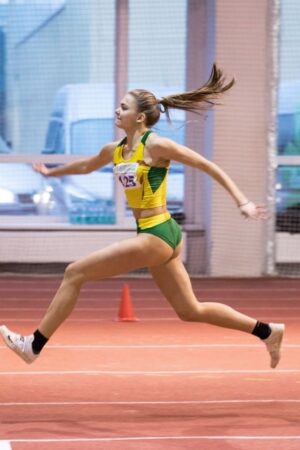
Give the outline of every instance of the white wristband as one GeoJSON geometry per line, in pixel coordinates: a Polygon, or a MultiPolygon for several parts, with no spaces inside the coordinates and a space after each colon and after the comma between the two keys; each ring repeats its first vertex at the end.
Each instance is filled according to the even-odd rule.
{"type": "Polygon", "coordinates": [[[244,203],[239,205],[238,207],[240,208],[245,206],[249,204],[251,202],[249,199],[248,201],[244,203]]]}

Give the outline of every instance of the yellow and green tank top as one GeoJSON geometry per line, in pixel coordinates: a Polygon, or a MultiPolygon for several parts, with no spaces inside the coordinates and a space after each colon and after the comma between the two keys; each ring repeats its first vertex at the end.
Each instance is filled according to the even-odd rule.
{"type": "Polygon", "coordinates": [[[144,147],[151,130],[148,130],[143,136],[140,142],[135,149],[130,159],[126,160],[123,159],[123,148],[128,138],[123,139],[114,150],[113,160],[114,166],[114,172],[123,186],[128,203],[131,208],[139,208],[148,209],[166,205],[167,185],[167,178],[168,168],[156,167],[151,167],[144,162],[144,147]]]}

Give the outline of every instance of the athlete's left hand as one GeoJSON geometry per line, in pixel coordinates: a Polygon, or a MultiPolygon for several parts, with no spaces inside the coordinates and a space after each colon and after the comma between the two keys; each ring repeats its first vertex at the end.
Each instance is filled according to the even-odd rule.
{"type": "Polygon", "coordinates": [[[257,205],[250,201],[249,200],[246,204],[239,207],[241,214],[247,219],[255,219],[253,220],[265,219],[269,216],[267,216],[267,211],[264,205],[257,205]]]}

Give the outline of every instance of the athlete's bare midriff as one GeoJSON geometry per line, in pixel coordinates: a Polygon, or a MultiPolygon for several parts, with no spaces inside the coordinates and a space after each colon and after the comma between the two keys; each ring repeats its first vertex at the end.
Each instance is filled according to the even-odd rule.
{"type": "Polygon", "coordinates": [[[132,211],[135,218],[136,219],[145,218],[154,216],[165,213],[167,212],[167,208],[165,204],[164,206],[161,206],[153,208],[147,209],[133,208],[132,211]]]}

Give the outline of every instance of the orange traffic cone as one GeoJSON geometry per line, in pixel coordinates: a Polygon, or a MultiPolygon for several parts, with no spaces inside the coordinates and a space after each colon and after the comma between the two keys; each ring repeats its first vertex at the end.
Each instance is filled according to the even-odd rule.
{"type": "Polygon", "coordinates": [[[127,285],[126,282],[123,286],[121,301],[120,303],[118,316],[117,320],[125,322],[125,321],[129,322],[138,320],[135,316],[134,311],[131,300],[128,283],[127,285]]]}

